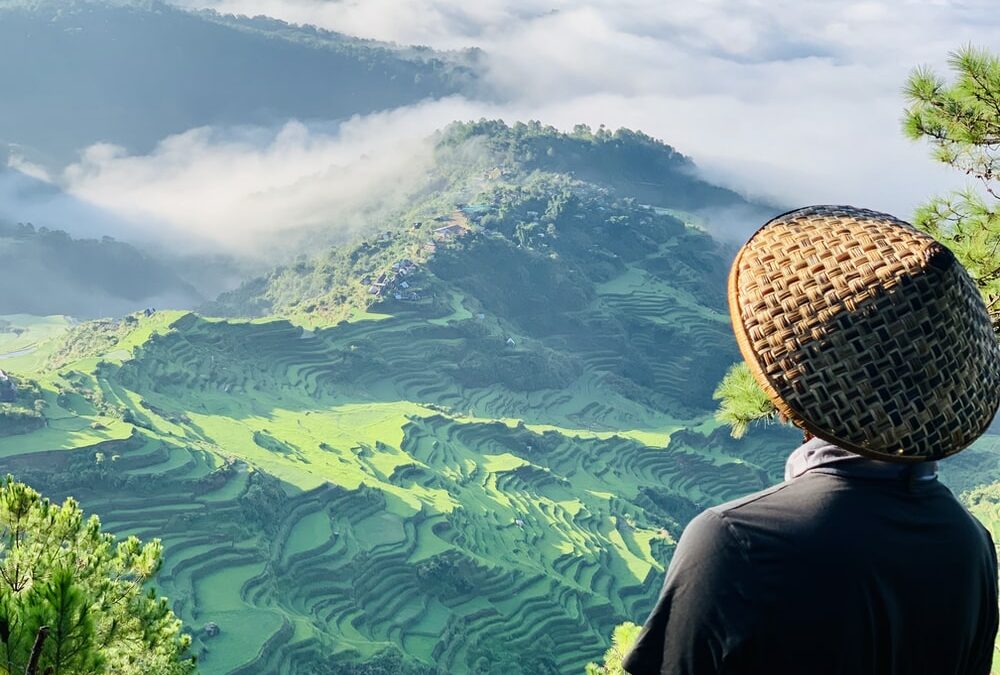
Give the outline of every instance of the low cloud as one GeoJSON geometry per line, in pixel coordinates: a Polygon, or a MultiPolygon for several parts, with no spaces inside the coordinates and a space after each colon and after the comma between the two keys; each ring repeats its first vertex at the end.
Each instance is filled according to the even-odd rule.
{"type": "Polygon", "coordinates": [[[472,109],[465,101],[447,99],[350,120],[335,126],[308,126],[293,120],[274,130],[252,127],[234,129],[200,128],[163,139],[149,155],[131,155],[115,145],[97,144],[86,149],[79,160],[49,179],[73,198],[118,217],[133,226],[131,239],[144,239],[193,252],[222,250],[245,255],[294,249],[292,238],[320,226],[331,237],[356,231],[405,203],[406,197],[421,186],[433,159],[428,138],[442,120],[467,115],[472,109]]]}
{"type": "MultiPolygon", "coordinates": [[[[263,14],[360,36],[445,49],[480,47],[485,51],[479,96],[450,97],[340,122],[304,124],[293,120],[275,128],[199,128],[164,139],[150,154],[135,155],[108,144],[91,146],[70,167],[43,169],[12,156],[0,178],[0,213],[89,234],[106,234],[199,252],[275,253],[301,230],[319,226],[334,235],[366,227],[418,188],[432,160],[427,136],[452,121],[496,117],[509,121],[536,119],[566,130],[579,123],[641,129],[693,157],[706,177],[745,194],[789,207],[812,203],[851,203],[907,216],[927,196],[963,185],[962,177],[931,161],[925,147],[908,142],[900,133],[903,84],[912,67],[926,62],[941,68],[948,52],[966,43],[990,45],[1000,20],[987,2],[906,2],[738,3],[733,0],[710,0],[682,5],[641,0],[484,0],[473,3],[455,0],[177,0],[180,5],[251,15],[263,14]]],[[[712,231],[737,239],[758,224],[729,213],[712,231]]]]}
{"type": "Polygon", "coordinates": [[[766,196],[792,206],[812,202],[851,202],[907,215],[927,195],[961,185],[959,178],[929,160],[926,149],[901,138],[902,86],[912,67],[927,63],[941,67],[948,53],[966,43],[992,45],[1000,19],[993,5],[983,0],[867,2],[836,0],[815,3],[714,0],[685,4],[635,0],[487,0],[471,3],[459,0],[179,0],[182,6],[211,8],[224,13],[261,14],[369,38],[448,49],[476,46],[485,50],[485,84],[489,100],[499,100],[510,113],[567,128],[578,122],[640,128],[692,156],[711,178],[747,193],[766,196]]]}

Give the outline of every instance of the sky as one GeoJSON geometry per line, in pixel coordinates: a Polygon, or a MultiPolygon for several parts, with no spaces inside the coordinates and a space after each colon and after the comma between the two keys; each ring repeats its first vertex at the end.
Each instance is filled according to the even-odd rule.
{"type": "MultiPolygon", "coordinates": [[[[104,144],[82,149],[78,160],[65,167],[39,167],[12,156],[11,166],[63,189],[73,198],[114,215],[128,237],[129,223],[142,224],[132,235],[165,237],[243,253],[293,229],[331,221],[347,229],[363,226],[365,203],[402,198],[386,193],[386,185],[404,186],[424,169],[429,156],[426,136],[456,119],[502,118],[508,121],[535,119],[567,130],[579,123],[641,129],[693,158],[707,178],[749,196],[790,208],[815,203],[845,203],[887,211],[906,219],[930,195],[965,186],[961,175],[930,160],[928,147],[902,137],[903,85],[914,67],[927,64],[946,72],[948,53],[968,43],[1000,50],[1000,16],[990,2],[934,0],[884,2],[691,0],[685,3],[645,0],[174,0],[179,6],[250,15],[262,14],[367,38],[451,50],[477,47],[483,51],[481,83],[477,93],[432,100],[335,124],[305,125],[293,119],[269,129],[198,128],[164,139],[147,155],[104,144]]],[[[758,224],[747,223],[720,233],[738,241],[758,224]]]]}

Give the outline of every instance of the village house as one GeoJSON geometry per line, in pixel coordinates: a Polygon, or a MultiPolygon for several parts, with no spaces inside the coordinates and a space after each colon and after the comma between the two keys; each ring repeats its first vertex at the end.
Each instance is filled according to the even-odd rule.
{"type": "Polygon", "coordinates": [[[433,232],[434,236],[440,239],[448,239],[464,235],[467,231],[465,228],[457,224],[451,224],[446,226],[434,229],[433,232]]]}

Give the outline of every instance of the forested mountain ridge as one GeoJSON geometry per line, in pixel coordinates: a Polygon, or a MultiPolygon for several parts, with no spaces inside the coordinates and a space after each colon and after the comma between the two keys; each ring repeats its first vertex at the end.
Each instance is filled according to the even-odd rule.
{"type": "Polygon", "coordinates": [[[473,79],[475,52],[446,54],[367,41],[309,27],[295,27],[273,19],[227,17],[208,11],[188,12],[156,0],[3,0],[0,4],[0,63],[21,65],[0,69],[0,87],[7,93],[0,114],[0,143],[11,144],[31,159],[54,165],[73,159],[77,151],[96,142],[110,142],[143,154],[164,137],[206,125],[282,124],[290,118],[330,121],[458,92],[473,79]]]}
{"type": "Polygon", "coordinates": [[[149,306],[187,307],[201,300],[199,293],[166,265],[128,244],[106,237],[99,239],[76,239],[63,232],[21,223],[13,224],[0,222],[0,268],[4,279],[0,296],[0,314],[31,314],[38,315],[71,314],[81,318],[91,318],[111,313],[121,313],[149,306]]]}
{"type": "MultiPolygon", "coordinates": [[[[362,239],[283,266],[196,312],[159,311],[73,325],[47,325],[12,316],[0,337],[0,367],[10,373],[18,398],[0,406],[0,454],[9,470],[55,497],[72,493],[112,531],[164,539],[164,568],[157,582],[191,632],[202,673],[359,675],[380,672],[514,675],[577,674],[603,651],[615,623],[642,620],[655,599],[666,561],[685,523],[702,508],[777,482],[796,435],[778,427],[761,428],[737,443],[713,419],[712,387],[738,355],[725,312],[725,280],[731,249],[695,226],[698,212],[723,204],[767,211],[693,177],[690,162],[662,143],[636,132],[578,129],[569,135],[535,124],[480,123],[453,125],[436,140],[437,161],[411,205],[362,239]]],[[[951,461],[959,490],[999,473],[995,438],[951,461]]]]}
{"type": "MultiPolygon", "coordinates": [[[[747,219],[767,217],[776,208],[748,201],[740,195],[700,179],[692,161],[669,146],[642,133],[626,129],[594,131],[582,124],[569,134],[535,122],[507,125],[498,120],[453,124],[435,137],[434,161],[421,190],[414,194],[407,209],[386,219],[375,233],[348,246],[331,247],[319,255],[302,257],[250,282],[203,308],[208,312],[239,316],[315,314],[313,321],[343,317],[346,311],[362,309],[374,300],[364,280],[388,270],[392,261],[405,258],[426,259],[440,241],[469,240],[438,232],[453,227],[457,232],[504,241],[535,257],[549,257],[578,274],[588,274],[587,269],[620,270],[624,260],[647,252],[656,242],[629,227],[640,222],[679,225],[678,216],[690,222],[700,222],[699,213],[739,208],[747,219]]],[[[710,254],[701,262],[719,272],[725,265],[710,254]]],[[[711,300],[719,308],[718,295],[711,300]]]]}

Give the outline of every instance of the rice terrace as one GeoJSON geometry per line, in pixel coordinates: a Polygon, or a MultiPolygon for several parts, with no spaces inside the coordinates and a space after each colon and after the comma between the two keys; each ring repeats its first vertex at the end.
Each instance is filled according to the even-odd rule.
{"type": "MultiPolygon", "coordinates": [[[[578,674],[602,659],[617,625],[643,621],[655,602],[680,532],[701,510],[779,483],[799,435],[784,424],[756,425],[740,440],[717,417],[716,387],[739,357],[726,304],[727,273],[737,245],[717,230],[719,221],[762,223],[783,208],[712,183],[687,156],[642,131],[482,119],[444,124],[426,135],[404,178],[365,155],[344,171],[324,166],[289,182],[304,195],[315,180],[348,184],[337,199],[359,202],[332,217],[337,231],[320,219],[260,240],[276,259],[158,251],[15,219],[0,209],[0,271],[20,278],[51,266],[52,278],[0,298],[0,467],[57,503],[70,496],[108,532],[162,543],[162,564],[150,583],[168,601],[203,675],[578,674]],[[356,197],[351,176],[368,172],[383,184],[374,193],[356,197]]],[[[225,54],[267,54],[304,72],[343,71],[356,111],[332,94],[320,97],[342,118],[474,93],[482,54],[402,47],[262,17],[251,19],[155,2],[76,2],[66,14],[45,2],[0,4],[0,19],[69,55],[89,53],[105,33],[168,42],[193,34],[191,60],[216,43],[225,54]],[[70,22],[80,30],[56,33],[49,22],[70,22]]],[[[995,532],[1000,475],[1000,428],[997,422],[971,449],[941,465],[943,479],[995,532]]],[[[189,120],[172,108],[105,128],[96,116],[79,137],[136,147],[200,124],[265,125],[265,117],[242,118],[204,88],[199,95],[215,116],[189,120]]],[[[0,186],[37,201],[57,189],[13,149],[0,186]]],[[[40,157],[58,157],[80,139],[49,138],[27,118],[0,115],[40,157]]],[[[276,77],[261,84],[284,92],[267,115],[315,119],[309,94],[276,77]]],[[[51,201],[86,223],[105,193],[80,187],[51,201]]],[[[269,215],[269,186],[255,186],[243,217],[250,232],[255,208],[269,215]]],[[[115,78],[132,78],[124,65],[135,44],[116,41],[115,78]]],[[[69,180],[105,158],[97,150],[58,180],[69,180]]],[[[185,96],[187,84],[160,73],[162,90],[185,96]]],[[[197,134],[148,152],[167,153],[202,139],[197,134]]],[[[253,144],[237,131],[228,152],[253,144]]],[[[249,161],[213,171],[243,172],[249,161]]]]}

